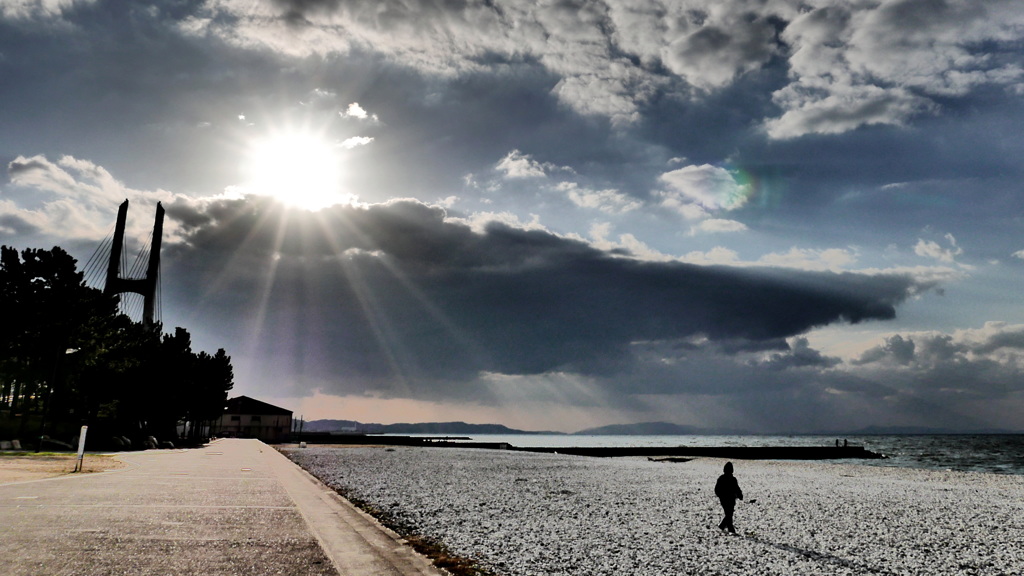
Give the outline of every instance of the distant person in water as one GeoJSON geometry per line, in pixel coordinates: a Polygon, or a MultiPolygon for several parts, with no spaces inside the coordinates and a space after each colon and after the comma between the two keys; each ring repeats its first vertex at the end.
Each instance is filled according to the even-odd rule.
{"type": "Polygon", "coordinates": [[[733,463],[727,462],[724,467],[724,472],[718,479],[715,488],[715,494],[719,499],[724,511],[725,517],[718,527],[723,530],[727,530],[731,533],[736,533],[733,523],[733,515],[736,502],[737,499],[743,500],[742,492],[735,477],[733,475],[733,463]]]}

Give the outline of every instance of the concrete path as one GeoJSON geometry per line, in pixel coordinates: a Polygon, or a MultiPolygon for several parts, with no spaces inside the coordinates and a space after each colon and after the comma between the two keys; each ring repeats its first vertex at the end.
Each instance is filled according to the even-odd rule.
{"type": "Polygon", "coordinates": [[[187,575],[392,576],[441,576],[441,572],[388,531],[273,449],[256,440],[224,439],[199,449],[136,452],[118,457],[131,466],[115,472],[65,476],[51,479],[0,485],[0,573],[11,576],[187,575]]]}

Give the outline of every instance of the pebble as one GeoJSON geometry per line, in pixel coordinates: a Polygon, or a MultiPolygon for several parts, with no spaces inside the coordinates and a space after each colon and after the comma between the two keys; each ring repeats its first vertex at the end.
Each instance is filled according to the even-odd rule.
{"type": "Polygon", "coordinates": [[[740,535],[731,536],[716,529],[722,513],[712,489],[725,461],[703,458],[684,463],[653,462],[639,458],[596,458],[477,449],[342,447],[320,446],[292,452],[288,456],[330,486],[375,507],[409,530],[440,541],[452,551],[502,576],[718,574],[741,575],[1019,575],[1024,572],[1024,476],[925,470],[814,462],[736,461],[736,475],[748,501],[737,503],[735,523],[740,535]]]}

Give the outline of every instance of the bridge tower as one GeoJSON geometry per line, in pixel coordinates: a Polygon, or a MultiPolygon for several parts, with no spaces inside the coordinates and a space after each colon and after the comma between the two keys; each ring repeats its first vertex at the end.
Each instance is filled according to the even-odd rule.
{"type": "Polygon", "coordinates": [[[160,264],[160,254],[164,213],[161,203],[157,203],[154,227],[147,269],[144,278],[133,279],[120,277],[119,269],[122,256],[126,219],[129,202],[127,198],[119,207],[108,264],[104,290],[104,294],[109,295],[129,292],[143,295],[144,302],[142,324],[147,327],[154,327],[154,313],[156,305],[158,279],[160,264]]]}

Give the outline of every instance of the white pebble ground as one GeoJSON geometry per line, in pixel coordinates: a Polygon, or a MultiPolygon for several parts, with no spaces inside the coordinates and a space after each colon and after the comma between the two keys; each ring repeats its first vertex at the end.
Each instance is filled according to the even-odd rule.
{"type": "Polygon", "coordinates": [[[827,463],[735,461],[735,474],[748,501],[736,504],[735,524],[740,534],[732,536],[717,530],[722,511],[712,491],[725,460],[699,459],[684,463],[651,462],[643,458],[596,458],[490,450],[442,448],[314,447],[290,452],[293,459],[329,485],[378,508],[417,533],[437,539],[455,553],[473,559],[496,574],[508,576],[547,575],[863,575],[1024,575],[1024,476],[950,472],[827,463]]]}

